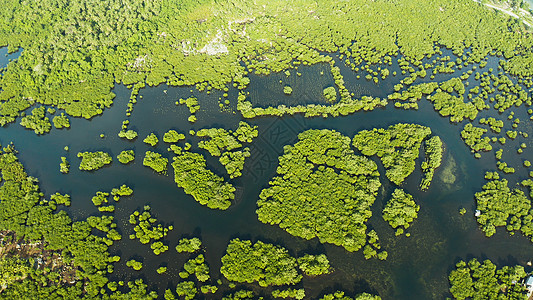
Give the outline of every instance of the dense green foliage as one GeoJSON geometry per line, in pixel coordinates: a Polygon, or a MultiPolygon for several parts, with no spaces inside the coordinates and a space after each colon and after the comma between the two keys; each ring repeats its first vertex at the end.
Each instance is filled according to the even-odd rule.
{"type": "Polygon", "coordinates": [[[491,139],[488,137],[482,137],[488,130],[483,128],[474,126],[470,123],[467,123],[461,133],[461,137],[462,137],[466,145],[468,145],[471,149],[471,150],[477,154],[478,151],[488,151],[492,150],[492,146],[490,145],[491,139]]]}
{"type": "Polygon", "coordinates": [[[181,297],[184,297],[185,300],[195,299],[195,297],[198,292],[197,288],[195,286],[194,282],[190,281],[184,281],[177,284],[176,291],[177,295],[181,297]]]}
{"type": "MultiPolygon", "coordinates": [[[[247,99],[239,99],[238,109],[247,117],[301,113],[311,116],[343,115],[363,109],[368,110],[387,102],[369,97],[353,100],[334,61],[328,53],[340,52],[345,64],[352,69],[362,68],[374,82],[388,77],[388,68],[373,70],[372,65],[392,63],[392,57],[402,56],[402,73],[410,72],[402,84],[409,85],[417,78],[423,78],[434,68],[433,73],[449,73],[475,62],[487,63],[483,60],[492,51],[502,56],[502,68],[511,74],[526,78],[532,75],[530,64],[533,58],[530,48],[531,38],[523,36],[521,25],[490,10],[481,9],[476,2],[436,0],[430,3],[419,0],[398,4],[387,1],[363,1],[289,4],[281,1],[262,1],[243,4],[236,0],[205,6],[198,4],[180,4],[176,9],[173,1],[158,1],[148,4],[141,1],[132,1],[126,6],[114,1],[105,7],[80,2],[73,7],[67,3],[21,5],[15,1],[7,3],[1,13],[2,19],[15,21],[2,23],[0,27],[0,45],[7,45],[10,51],[23,47],[22,56],[8,65],[2,80],[0,125],[12,122],[26,109],[37,103],[64,109],[68,115],[90,118],[101,113],[112,104],[114,95],[111,91],[114,82],[134,88],[133,101],[141,87],[165,83],[171,86],[194,86],[199,90],[225,89],[231,82],[239,89],[246,89],[249,83],[248,72],[263,75],[320,63],[328,63],[341,99],[336,105],[281,106],[268,108],[253,107],[247,99]],[[423,58],[442,53],[436,44],[462,55],[465,49],[469,50],[458,62],[421,63],[423,58]],[[364,15],[359,17],[362,6],[366,7],[364,15]]],[[[500,98],[494,97],[500,110],[528,99],[526,91],[506,92],[500,98]]],[[[469,112],[469,104],[476,104],[445,100],[445,108],[469,112]]],[[[185,103],[192,113],[198,111],[198,102],[191,97],[177,101],[185,103]]],[[[441,86],[442,94],[447,95],[462,85],[455,83],[451,87],[441,86]]],[[[499,84],[510,89],[510,84],[502,79],[499,84]]]]}
{"type": "Polygon", "coordinates": [[[70,165],[66,159],[66,157],[61,157],[60,168],[60,172],[66,174],[68,173],[70,169],[70,165]]]}
{"type": "Polygon", "coordinates": [[[202,246],[201,240],[195,237],[196,238],[183,238],[178,241],[178,245],[176,247],[176,251],[180,253],[185,252],[193,253],[201,249],[201,244],[202,246]]]}
{"type": "Polygon", "coordinates": [[[269,182],[270,187],[261,191],[257,212],[260,221],[269,224],[276,224],[291,234],[307,239],[318,237],[322,243],[330,243],[344,247],[349,251],[357,251],[365,244],[366,232],[366,222],[372,214],[370,208],[374,202],[377,191],[380,187],[379,176],[376,164],[367,158],[355,155],[350,146],[350,139],[333,130],[309,130],[299,134],[297,144],[285,146],[283,155],[279,157],[278,175],[269,182]]]}
{"type": "Polygon", "coordinates": [[[482,264],[475,258],[466,263],[463,260],[456,264],[456,269],[451,271],[448,278],[451,286],[450,291],[455,299],[526,299],[526,288],[521,282],[526,277],[526,273],[521,265],[513,267],[505,266],[499,269],[489,260],[485,260],[482,264]]]}
{"type": "Polygon", "coordinates": [[[152,146],[152,147],[156,146],[159,141],[157,137],[154,133],[150,133],[143,141],[145,143],[152,146]]]}
{"type": "Polygon", "coordinates": [[[137,132],[134,131],[130,129],[131,130],[124,131],[120,131],[118,135],[119,137],[128,139],[129,140],[133,140],[138,136],[137,132]]]}
{"type": "Polygon", "coordinates": [[[222,300],[241,300],[258,299],[260,300],[264,298],[255,296],[253,291],[247,290],[240,290],[230,294],[223,297],[222,300]]]}
{"type": "Polygon", "coordinates": [[[422,162],[421,166],[424,176],[421,182],[420,186],[421,190],[425,190],[429,188],[434,175],[435,170],[441,165],[443,152],[443,145],[441,139],[437,136],[433,136],[425,142],[424,147],[426,159],[422,162]]]}
{"type": "Polygon", "coordinates": [[[195,113],[200,109],[200,106],[198,102],[198,99],[194,97],[190,97],[186,99],[179,99],[176,103],[176,105],[185,104],[188,108],[191,114],[188,119],[189,122],[193,123],[197,120],[196,119],[195,113]]]}
{"type": "Polygon", "coordinates": [[[155,171],[159,173],[166,173],[168,169],[168,159],[164,157],[159,153],[154,152],[150,151],[147,151],[143,160],[143,165],[151,168],[155,171]]]}
{"type": "Polygon", "coordinates": [[[238,125],[238,127],[233,133],[234,136],[242,143],[251,143],[258,135],[258,133],[257,126],[249,126],[251,125],[245,122],[241,121],[240,121],[238,125]]]}
{"type": "Polygon", "coordinates": [[[15,282],[22,280],[28,276],[31,272],[32,267],[29,263],[29,261],[15,257],[7,257],[0,260],[0,270],[2,275],[0,278],[0,284],[6,287],[15,282]]]}
{"type": "Polygon", "coordinates": [[[142,266],[142,262],[139,262],[133,259],[126,262],[126,266],[130,267],[137,271],[141,270],[143,265],[142,266]]]}
{"type": "Polygon", "coordinates": [[[370,230],[367,234],[367,241],[368,243],[364,246],[363,250],[363,254],[365,258],[367,260],[371,258],[377,258],[380,260],[385,260],[389,256],[388,255],[387,251],[382,251],[378,253],[378,252],[381,248],[381,247],[377,233],[375,230],[370,230]]]}
{"type": "Polygon", "coordinates": [[[332,87],[328,87],[323,90],[323,94],[326,100],[327,101],[332,103],[336,101],[337,99],[337,92],[335,88],[331,86],[332,87]]]}
{"type": "Polygon", "coordinates": [[[119,137],[122,138],[129,140],[133,140],[137,138],[138,134],[137,132],[131,129],[128,129],[128,126],[130,121],[128,120],[124,120],[122,124],[120,132],[118,134],[119,137]]]}
{"type": "Polygon", "coordinates": [[[170,247],[164,244],[164,243],[160,241],[156,241],[151,244],[150,247],[155,255],[158,255],[168,250],[169,248],[170,247]]]}
{"type": "Polygon", "coordinates": [[[168,246],[164,246],[160,240],[167,235],[169,231],[173,229],[172,225],[165,227],[161,224],[156,224],[157,219],[152,216],[149,206],[145,206],[143,212],[135,211],[130,215],[129,222],[130,224],[134,225],[134,234],[130,234],[130,239],[138,239],[143,244],[147,244],[153,242],[151,246],[153,253],[157,255],[168,250],[168,246]]]}
{"type": "Polygon", "coordinates": [[[90,171],[99,169],[106,165],[110,164],[112,161],[112,157],[106,152],[100,151],[95,152],[81,152],[77,154],[77,157],[81,158],[81,161],[79,167],[80,170],[85,170],[90,171]]]}
{"type": "Polygon", "coordinates": [[[415,160],[419,155],[419,149],[423,140],[431,134],[430,128],[421,125],[400,123],[391,126],[386,129],[382,128],[370,130],[365,130],[357,133],[353,139],[353,145],[360,150],[363,155],[370,156],[377,155],[380,159],[386,170],[386,175],[389,180],[398,185],[399,185],[415,170],[415,160]]]}
{"type": "Polygon", "coordinates": [[[209,140],[202,140],[198,143],[198,147],[207,150],[212,156],[219,157],[219,161],[225,168],[230,178],[235,178],[241,176],[244,165],[245,159],[250,156],[250,148],[243,148],[242,142],[250,143],[258,135],[257,126],[250,126],[248,123],[241,121],[236,131],[228,130],[221,128],[202,129],[195,133],[198,137],[207,138],[209,140]]]}
{"type": "Polygon", "coordinates": [[[230,151],[242,147],[242,144],[238,142],[236,138],[228,131],[222,128],[213,128],[209,129],[202,129],[196,132],[197,137],[206,137],[210,140],[203,140],[198,143],[199,148],[205,149],[213,156],[218,157],[222,155],[222,151],[230,151]]]}
{"type": "MultiPolygon", "coordinates": [[[[108,248],[113,245],[113,241],[120,239],[120,235],[113,229],[116,225],[111,217],[90,217],[86,220],[72,221],[65,211],[56,211],[57,205],[70,205],[70,199],[69,195],[53,194],[49,201],[43,198],[43,194],[39,190],[36,179],[28,176],[21,163],[17,160],[16,153],[12,147],[6,147],[0,154],[0,170],[2,178],[0,189],[0,230],[6,230],[13,231],[19,236],[29,240],[44,240],[47,250],[58,251],[78,269],[77,276],[79,280],[73,285],[49,284],[55,281],[57,277],[57,272],[44,272],[31,268],[24,280],[13,282],[2,292],[2,297],[9,299],[25,299],[29,297],[37,299],[53,299],[62,294],[69,299],[79,299],[84,295],[88,298],[97,298],[108,281],[106,277],[113,269],[112,263],[120,260],[118,256],[109,256],[108,248]],[[92,229],[107,233],[107,237],[91,234],[92,229]]],[[[146,285],[140,281],[127,283],[130,289],[128,293],[116,291],[107,296],[107,299],[123,299],[127,297],[139,299],[153,299],[158,297],[152,293],[147,294],[146,285]]]]}
{"type": "Polygon", "coordinates": [[[298,266],[303,273],[309,276],[317,276],[330,273],[333,271],[329,263],[329,261],[325,254],[315,255],[307,254],[297,259],[298,266]]]}
{"type": "Polygon", "coordinates": [[[319,299],[322,300],[381,300],[381,297],[373,295],[367,293],[363,293],[358,295],[353,298],[345,295],[346,294],[342,291],[337,291],[336,293],[330,294],[325,295],[319,299]]]}
{"type": "Polygon", "coordinates": [[[286,289],[284,290],[273,290],[272,293],[272,297],[277,298],[281,298],[285,299],[288,298],[300,300],[305,298],[305,290],[303,289],[286,289]]]}
{"type": "Polygon", "coordinates": [[[51,206],[57,205],[61,205],[70,206],[71,202],[70,197],[71,196],[67,194],[63,195],[59,193],[55,192],[57,193],[51,195],[50,197],[50,201],[47,203],[51,206]]]}
{"type": "Polygon", "coordinates": [[[180,277],[185,279],[194,274],[196,278],[199,282],[205,282],[210,279],[209,272],[209,268],[205,262],[203,254],[199,254],[196,258],[192,258],[184,264],[184,271],[180,272],[179,275],[180,277]]]}
{"type": "Polygon", "coordinates": [[[43,106],[32,109],[32,115],[27,115],[22,118],[20,124],[24,127],[32,130],[37,134],[41,134],[48,133],[51,129],[51,124],[49,118],[45,116],[46,112],[46,108],[43,106]]]}
{"type": "Polygon", "coordinates": [[[288,285],[297,283],[303,278],[298,273],[297,268],[296,259],[290,256],[285,248],[271,244],[265,243],[258,241],[255,244],[248,240],[232,239],[226,250],[226,254],[221,258],[222,264],[220,271],[229,281],[252,283],[257,281],[261,287],[266,287],[272,285],[288,285]]]}
{"type": "Polygon", "coordinates": [[[477,117],[478,111],[485,108],[484,101],[481,106],[482,107],[476,106],[473,102],[463,103],[463,98],[465,91],[465,87],[460,78],[453,78],[440,84],[440,88],[436,90],[436,94],[428,96],[428,100],[433,102],[435,110],[437,110],[441,116],[450,116],[450,122],[461,122],[465,118],[473,120],[477,117]],[[452,95],[453,92],[457,93],[458,97],[452,95]]]}
{"type": "MultiPolygon", "coordinates": [[[[95,196],[91,199],[94,205],[97,206],[100,212],[114,212],[116,206],[110,204],[109,198],[110,194],[109,192],[104,192],[98,191],[95,196]]],[[[112,197],[115,202],[119,201],[121,196],[129,196],[133,194],[133,190],[125,185],[120,186],[122,187],[117,188],[113,188],[111,192],[112,197]]],[[[110,230],[101,230],[108,233],[108,237],[111,238],[110,235],[120,238],[116,230],[108,231],[110,230]]]]}
{"type": "Polygon", "coordinates": [[[174,130],[169,130],[169,131],[165,133],[163,137],[163,141],[167,143],[175,143],[180,141],[181,140],[185,139],[185,135],[181,134],[174,130]]]}
{"type": "Polygon", "coordinates": [[[489,125],[492,131],[496,133],[500,133],[504,125],[503,121],[495,119],[496,118],[490,117],[488,118],[481,118],[479,121],[480,125],[481,124],[489,125]]]}
{"type": "Polygon", "coordinates": [[[114,200],[117,201],[119,200],[119,197],[126,196],[130,196],[133,194],[133,190],[129,187],[126,185],[121,185],[120,187],[112,189],[111,194],[112,195],[114,200]]]}
{"type": "Polygon", "coordinates": [[[109,193],[105,192],[98,191],[95,196],[93,196],[91,200],[95,206],[100,206],[104,204],[107,204],[108,202],[109,193]]]}
{"type": "Polygon", "coordinates": [[[190,152],[171,144],[171,149],[176,155],[173,159],[172,166],[174,170],[174,179],[177,185],[184,189],[185,193],[189,194],[198,202],[203,205],[207,205],[209,208],[225,210],[231,205],[231,201],[235,196],[235,188],[230,184],[207,168],[206,160],[201,154],[190,152]]]}
{"type": "Polygon", "coordinates": [[[123,150],[125,151],[121,151],[117,157],[118,161],[123,164],[127,164],[135,159],[135,155],[134,150],[123,150]]]}
{"type": "Polygon", "coordinates": [[[70,126],[70,122],[68,117],[63,113],[60,113],[62,114],[58,116],[54,116],[52,120],[53,123],[55,128],[58,129],[65,128],[69,128],[70,126]]]}
{"type": "Polygon", "coordinates": [[[383,219],[388,222],[391,227],[396,228],[400,227],[395,234],[399,235],[402,234],[404,230],[408,228],[413,221],[417,218],[420,206],[415,203],[412,196],[401,189],[395,189],[390,199],[383,210],[383,219]]]}
{"type": "Polygon", "coordinates": [[[499,180],[495,179],[488,182],[483,186],[483,191],[479,192],[475,194],[477,208],[480,213],[477,220],[482,229],[488,237],[492,236],[496,231],[496,227],[502,226],[506,226],[507,230],[511,232],[516,230],[520,230],[527,236],[533,236],[533,214],[530,213],[531,207],[531,201],[521,190],[516,188],[512,190],[508,187],[508,181],[504,179],[499,180]]]}

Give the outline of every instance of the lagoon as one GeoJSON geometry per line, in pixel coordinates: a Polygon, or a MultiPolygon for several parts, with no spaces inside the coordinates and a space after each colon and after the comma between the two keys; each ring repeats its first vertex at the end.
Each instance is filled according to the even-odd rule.
{"type": "MultiPolygon", "coordinates": [[[[212,127],[235,129],[239,121],[244,120],[236,110],[236,90],[230,90],[230,108],[221,111],[218,105],[221,92],[192,92],[190,87],[170,87],[165,85],[142,89],[132,114],[129,128],[138,131],[139,137],[133,142],[118,138],[130,93],[123,85],[116,85],[113,91],[116,95],[113,106],[91,120],[71,118],[71,129],[57,130],[40,137],[14,123],[0,129],[0,144],[13,142],[29,174],[39,179],[42,190],[47,197],[57,191],[72,195],[72,206],[66,209],[75,220],[98,214],[90,198],[98,191],[108,191],[123,184],[133,187],[134,195],[122,199],[116,206],[115,219],[119,220],[118,229],[124,238],[112,247],[111,254],[122,256],[121,262],[117,263],[111,279],[124,280],[143,278],[161,294],[167,288],[176,286],[180,269],[187,257],[173,251],[179,238],[199,236],[206,248],[206,258],[215,279],[219,277],[220,260],[230,239],[238,237],[274,243],[286,247],[293,256],[308,253],[325,253],[336,272],[317,278],[305,278],[302,282],[308,296],[315,298],[325,293],[340,289],[352,294],[365,291],[378,294],[384,299],[443,299],[449,295],[447,275],[457,261],[473,258],[490,259],[498,266],[519,264],[525,266],[532,258],[530,241],[519,234],[511,236],[500,227],[494,237],[486,238],[474,219],[475,204],[473,195],[484,184],[483,173],[495,169],[495,159],[492,152],[483,154],[481,159],[475,159],[459,136],[466,121],[454,125],[434,111],[432,104],[424,98],[420,101],[418,111],[397,109],[391,104],[383,108],[336,118],[305,118],[301,116],[263,117],[244,121],[258,126],[259,136],[250,144],[251,156],[245,163],[242,177],[232,181],[237,190],[235,202],[227,211],[216,211],[200,205],[176,186],[170,169],[167,176],[157,174],[141,164],[144,153],[149,150],[158,152],[171,160],[161,136],[171,128],[182,133],[212,127]],[[277,227],[259,223],[255,210],[259,194],[276,172],[277,159],[283,152],[283,146],[295,143],[298,133],[311,129],[334,129],[351,138],[360,130],[389,126],[399,122],[414,123],[430,127],[435,135],[440,136],[445,145],[445,155],[428,191],[419,192],[421,155],[417,161],[417,168],[402,186],[421,207],[418,218],[409,229],[410,237],[395,237],[393,231],[381,217],[381,211],[394,188],[385,177],[383,168],[376,158],[383,185],[374,204],[368,226],[378,232],[382,248],[389,253],[387,260],[365,260],[361,251],[350,253],[339,247],[320,244],[316,239],[309,241],[294,237],[277,227]],[[154,256],[149,246],[126,238],[134,229],[127,221],[129,214],[148,204],[159,221],[175,227],[164,240],[170,250],[159,256],[154,256]],[[105,150],[115,158],[111,165],[95,172],[78,171],[77,152],[105,150]],[[187,121],[187,107],[174,105],[177,99],[192,95],[199,99],[201,107],[194,125],[187,121]],[[136,161],[127,165],[119,164],[116,155],[127,149],[135,149],[136,161]],[[124,265],[131,258],[143,260],[143,269],[139,274],[124,265]],[[161,141],[154,149],[141,141],[153,131],[161,141]],[[71,165],[70,174],[61,174],[59,170],[60,156],[66,156],[71,165]],[[169,267],[166,275],[158,275],[155,271],[161,264],[169,267]],[[458,212],[463,206],[468,210],[463,217],[458,212]]],[[[251,77],[251,101],[258,106],[317,103],[323,87],[335,84],[330,75],[321,76],[322,65],[299,68],[302,76],[278,74],[251,77]],[[295,92],[290,96],[283,95],[283,87],[289,83],[295,92]]],[[[399,79],[392,76],[376,85],[337,62],[345,79],[347,89],[358,96],[384,97],[392,92],[399,79]]],[[[518,139],[505,144],[504,160],[513,166],[518,167],[523,159],[533,160],[533,152],[527,151],[520,156],[513,154],[519,144],[518,139]]],[[[186,136],[194,151],[205,155],[209,167],[217,174],[224,175],[224,169],[217,159],[197,147],[198,137],[186,136]]],[[[527,177],[526,168],[518,168],[516,173],[507,177],[513,184],[527,177]]],[[[481,112],[479,117],[493,116],[503,120],[506,116],[491,110],[481,112]]],[[[520,130],[533,136],[533,130],[528,121],[520,124],[520,130]]],[[[521,120],[529,120],[524,108],[512,109],[521,120]]],[[[492,58],[485,69],[497,66],[497,58],[492,58]]],[[[0,63],[7,63],[3,48],[0,53],[0,63]]],[[[437,81],[448,79],[451,75],[439,75],[437,81]]],[[[502,131],[510,130],[510,124],[506,124],[502,131]]],[[[395,65],[390,69],[399,71],[399,66],[395,65]]]]}

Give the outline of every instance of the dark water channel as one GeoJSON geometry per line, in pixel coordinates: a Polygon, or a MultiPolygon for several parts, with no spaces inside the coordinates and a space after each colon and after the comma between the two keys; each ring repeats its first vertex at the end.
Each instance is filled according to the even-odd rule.
{"type": "MultiPolygon", "coordinates": [[[[185,236],[200,236],[207,250],[206,255],[213,279],[219,278],[220,259],[230,239],[236,237],[272,242],[287,247],[293,255],[322,252],[327,254],[335,270],[332,274],[312,279],[304,278],[302,285],[310,299],[341,288],[351,295],[364,291],[380,294],[383,299],[445,299],[448,289],[447,274],[459,259],[488,258],[499,265],[512,264],[524,265],[533,258],[531,242],[519,234],[510,237],[501,227],[489,240],[478,228],[473,215],[475,208],[473,195],[484,183],[483,172],[496,169],[493,152],[484,154],[481,159],[475,159],[459,136],[465,123],[452,124],[433,110],[432,104],[423,98],[419,110],[399,110],[390,105],[385,108],[338,118],[264,117],[246,121],[259,127],[259,137],[250,144],[252,155],[246,162],[242,178],[231,181],[237,188],[237,200],[227,211],[216,211],[200,205],[175,185],[170,165],[168,176],[159,175],[141,164],[145,151],[154,149],[141,141],[152,131],[161,139],[155,150],[172,160],[161,137],[170,128],[184,133],[202,128],[219,127],[234,129],[242,118],[235,110],[235,99],[229,106],[234,110],[220,111],[218,104],[222,93],[214,92],[210,94],[193,92],[200,99],[201,109],[197,114],[198,121],[192,124],[187,121],[189,114],[186,107],[173,104],[178,98],[191,96],[190,88],[157,87],[144,89],[131,117],[130,128],[138,131],[139,137],[133,142],[119,139],[117,134],[124,119],[130,91],[122,86],[115,86],[115,105],[93,120],[71,119],[71,130],[54,130],[41,137],[15,123],[0,129],[0,142],[4,145],[12,141],[20,152],[19,157],[30,175],[39,178],[42,189],[47,196],[57,191],[72,195],[72,204],[68,211],[75,220],[99,214],[90,199],[98,191],[108,191],[125,183],[134,189],[134,197],[120,199],[114,214],[124,239],[112,246],[112,253],[123,257],[117,265],[112,279],[121,280],[144,278],[156,289],[174,288],[179,279],[178,273],[188,257],[173,250],[179,238],[185,236]],[[447,147],[443,164],[437,171],[428,192],[419,192],[421,156],[417,162],[417,168],[403,185],[421,207],[418,218],[409,230],[411,237],[395,237],[394,232],[381,217],[381,211],[394,188],[382,174],[383,187],[374,205],[369,227],[377,230],[382,246],[389,254],[387,261],[365,260],[361,251],[350,253],[339,247],[321,244],[316,240],[307,241],[291,236],[279,228],[259,223],[255,212],[258,195],[275,173],[277,158],[283,151],[283,146],[295,142],[298,133],[311,128],[334,129],[350,137],[361,130],[388,126],[400,122],[415,123],[431,127],[433,134],[440,136],[447,147]],[[175,226],[164,241],[171,249],[160,256],[155,256],[147,245],[127,239],[133,229],[127,221],[130,213],[148,204],[157,220],[175,226]],[[113,165],[94,172],[79,172],[77,152],[103,150],[114,156],[113,165]],[[136,160],[128,165],[121,165],[114,157],[125,149],[135,149],[136,160]],[[125,262],[133,257],[144,263],[141,273],[125,267],[125,262]],[[59,173],[60,156],[66,156],[71,165],[70,174],[59,173]],[[166,274],[158,275],[155,270],[161,265],[169,266],[166,274]],[[468,212],[462,217],[457,211],[464,206],[468,212]]],[[[292,72],[288,79],[283,73],[268,77],[251,77],[251,101],[257,105],[277,104],[281,96],[287,104],[306,104],[324,87],[334,83],[325,66],[300,67],[301,77],[292,72]],[[282,91],[286,84],[293,86],[294,94],[286,97],[282,91]]],[[[400,79],[392,76],[377,87],[362,77],[358,81],[353,73],[339,63],[348,89],[358,95],[386,96],[400,79]]],[[[524,159],[533,159],[528,147],[521,156],[515,155],[521,140],[507,142],[503,159],[518,170],[510,179],[513,183],[527,177],[527,171],[520,167],[524,159]]],[[[210,168],[220,175],[224,174],[222,166],[204,151],[196,147],[197,139],[187,136],[194,150],[206,155],[210,168]]],[[[523,120],[518,129],[533,135],[525,108],[514,108],[516,116],[523,120]]],[[[0,49],[0,65],[7,63],[4,49],[0,49]]],[[[498,114],[491,110],[482,113],[481,117],[498,114]]],[[[508,113],[498,117],[504,119],[508,113]]]]}

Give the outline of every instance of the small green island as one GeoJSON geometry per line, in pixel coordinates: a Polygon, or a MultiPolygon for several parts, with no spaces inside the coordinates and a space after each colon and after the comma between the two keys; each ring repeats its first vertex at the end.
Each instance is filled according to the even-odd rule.
{"type": "Polygon", "coordinates": [[[80,170],[90,171],[97,170],[112,162],[112,158],[107,152],[99,151],[94,152],[81,152],[77,154],[77,157],[81,159],[79,167],[80,170]]]}

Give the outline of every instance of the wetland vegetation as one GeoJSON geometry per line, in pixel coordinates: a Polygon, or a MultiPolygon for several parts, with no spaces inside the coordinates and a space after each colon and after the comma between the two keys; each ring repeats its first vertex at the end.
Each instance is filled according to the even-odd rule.
{"type": "Polygon", "coordinates": [[[202,298],[235,299],[287,298],[344,299],[385,299],[452,296],[458,299],[523,299],[526,258],[519,246],[486,253],[498,263],[460,260],[469,255],[484,257],[485,253],[461,251],[455,241],[477,250],[477,246],[463,241],[477,226],[490,240],[475,241],[482,246],[520,240],[498,236],[498,226],[533,241],[532,187],[529,146],[533,79],[533,37],[524,1],[492,1],[492,6],[507,4],[522,20],[471,0],[393,1],[215,1],[135,0],[29,1],[8,0],[0,7],[0,45],[15,57],[0,68],[0,109],[1,143],[24,144],[21,155],[9,144],[0,151],[0,299],[191,299],[202,298]],[[415,253],[434,275],[404,274],[417,288],[402,288],[397,271],[404,268],[402,257],[415,253]],[[443,219],[458,220],[461,213],[461,230],[444,234],[431,228],[450,226],[443,219]],[[172,204],[158,194],[166,179],[173,181],[172,204]],[[143,165],[152,169],[139,181],[135,154],[144,152],[143,165]],[[70,170],[68,146],[78,151],[79,170],[70,170]],[[137,196],[127,185],[146,187],[146,180],[154,191],[137,196]],[[147,272],[157,273],[163,284],[142,281],[147,272]],[[126,99],[125,117],[114,114],[120,99],[126,99]],[[270,122],[301,122],[304,126],[271,126],[270,122]],[[170,106],[153,102],[157,90],[170,106]],[[464,146],[477,159],[467,160],[459,148],[464,146]],[[103,128],[108,114],[119,124],[103,128]],[[261,97],[282,99],[281,104],[268,104],[261,97]],[[354,281],[340,286],[351,291],[336,291],[338,281],[354,281]],[[486,170],[484,183],[471,178],[486,170]],[[416,240],[410,245],[398,236],[403,234],[416,240]],[[62,142],[67,152],[50,150],[62,142]],[[446,284],[443,274],[455,264],[446,284]],[[277,87],[258,92],[274,80],[277,87]],[[48,169],[60,174],[62,180],[55,180],[48,169]],[[445,200],[462,197],[461,205],[445,200]],[[427,116],[411,119],[416,110],[427,116]],[[176,267],[174,255],[184,256],[176,267]],[[429,241],[441,238],[443,247],[429,241]],[[301,79],[319,69],[311,79],[301,79]],[[202,244],[202,234],[212,239],[202,244]],[[119,89],[129,89],[125,98],[119,89]],[[120,164],[111,164],[115,154],[120,164]],[[118,183],[116,188],[99,188],[118,183]],[[118,201],[132,195],[132,201],[118,201]]]}

